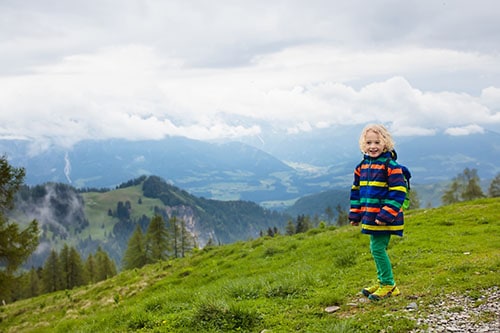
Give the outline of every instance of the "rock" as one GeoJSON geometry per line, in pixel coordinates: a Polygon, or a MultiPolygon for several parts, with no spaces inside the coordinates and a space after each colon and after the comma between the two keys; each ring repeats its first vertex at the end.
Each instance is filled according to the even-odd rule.
{"type": "Polygon", "coordinates": [[[408,305],[406,308],[408,310],[417,310],[418,308],[418,307],[417,303],[413,302],[409,304],[408,305]]]}
{"type": "Polygon", "coordinates": [[[340,308],[339,306],[330,306],[325,308],[325,312],[329,313],[333,313],[341,309],[340,308]]]}

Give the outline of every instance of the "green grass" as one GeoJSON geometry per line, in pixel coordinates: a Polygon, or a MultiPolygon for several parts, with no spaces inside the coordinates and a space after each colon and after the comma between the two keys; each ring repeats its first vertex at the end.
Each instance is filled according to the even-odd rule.
{"type": "Polygon", "coordinates": [[[424,315],[428,305],[436,302],[437,298],[452,292],[480,295],[482,289],[497,285],[500,281],[500,222],[498,218],[500,199],[485,199],[433,209],[411,211],[407,213],[404,238],[393,237],[389,250],[396,278],[402,295],[376,303],[360,302],[359,290],[375,281],[375,269],[369,250],[369,238],[354,227],[315,229],[304,234],[263,238],[200,250],[188,258],[166,261],[137,270],[126,271],[107,281],[73,290],[54,293],[0,307],[0,332],[129,332],[133,331],[158,332],[259,332],[265,329],[271,332],[407,332],[416,326],[415,314],[404,310],[409,303],[419,301],[419,315],[424,315]],[[324,308],[331,305],[339,305],[341,310],[332,314],[325,313],[324,308]]]}
{"type": "Polygon", "coordinates": [[[108,209],[116,210],[118,201],[124,202],[129,201],[133,207],[131,219],[139,219],[142,215],[151,216],[154,214],[154,206],[163,207],[164,205],[161,200],[144,197],[142,191],[142,185],[138,185],[101,193],[99,192],[93,192],[81,193],[85,203],[85,215],[91,223],[89,227],[83,230],[80,237],[84,238],[91,234],[93,239],[106,239],[105,232],[108,234],[112,231],[113,225],[117,222],[116,218],[108,216],[108,209]],[[142,199],[142,204],[138,204],[139,199],[142,199]]]}

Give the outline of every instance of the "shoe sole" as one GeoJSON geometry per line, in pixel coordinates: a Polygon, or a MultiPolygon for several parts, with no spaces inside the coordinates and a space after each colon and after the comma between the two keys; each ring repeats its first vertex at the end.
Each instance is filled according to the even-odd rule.
{"type": "Polygon", "coordinates": [[[369,297],[372,293],[371,293],[367,290],[366,289],[362,289],[361,293],[362,291],[362,293],[365,297],[369,297]]]}

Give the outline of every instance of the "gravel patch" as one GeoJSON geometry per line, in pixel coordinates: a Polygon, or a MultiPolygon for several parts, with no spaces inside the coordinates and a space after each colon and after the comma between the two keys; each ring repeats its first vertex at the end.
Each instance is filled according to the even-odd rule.
{"type": "Polygon", "coordinates": [[[462,295],[454,293],[436,303],[430,305],[426,308],[425,315],[419,311],[419,306],[415,303],[408,304],[407,311],[414,314],[419,328],[411,331],[411,333],[418,333],[437,332],[450,333],[454,332],[465,333],[481,333],[500,332],[500,287],[496,286],[479,292],[482,296],[475,298],[466,295],[462,295]]]}

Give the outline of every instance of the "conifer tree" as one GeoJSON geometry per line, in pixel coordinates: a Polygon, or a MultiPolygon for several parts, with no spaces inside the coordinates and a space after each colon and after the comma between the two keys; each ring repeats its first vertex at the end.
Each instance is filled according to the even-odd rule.
{"type": "Polygon", "coordinates": [[[85,263],[85,269],[87,276],[88,281],[89,283],[93,283],[97,282],[97,269],[94,257],[92,253],[90,253],[85,263]]]}
{"type": "Polygon", "coordinates": [[[70,264],[69,261],[70,261],[69,256],[69,247],[66,243],[64,245],[60,252],[59,253],[59,261],[61,269],[61,289],[71,289],[68,274],[70,264]]]}
{"type": "Polygon", "coordinates": [[[186,252],[190,251],[195,247],[195,243],[194,238],[188,230],[187,230],[185,221],[182,218],[180,221],[180,255],[181,257],[185,257],[186,252]]]}
{"type": "Polygon", "coordinates": [[[295,227],[292,220],[288,220],[286,227],[286,235],[294,235],[295,233],[295,227]]]}
{"type": "Polygon", "coordinates": [[[29,289],[27,295],[27,297],[34,297],[40,295],[41,284],[41,280],[39,274],[42,270],[38,270],[33,267],[32,266],[29,272],[29,289]]]}
{"type": "Polygon", "coordinates": [[[116,267],[114,263],[109,257],[107,253],[99,246],[95,254],[96,268],[97,268],[96,273],[96,282],[102,281],[107,279],[117,274],[116,267]]]}
{"type": "Polygon", "coordinates": [[[73,246],[69,248],[68,258],[68,262],[66,265],[66,270],[64,275],[66,279],[67,286],[66,287],[67,289],[71,289],[75,287],[83,285],[88,282],[88,278],[81,257],[77,250],[73,246]]]}
{"type": "Polygon", "coordinates": [[[480,186],[480,180],[476,169],[472,169],[466,168],[463,172],[457,175],[452,181],[452,182],[448,188],[444,193],[441,199],[442,199],[443,204],[449,204],[462,201],[466,201],[480,198],[485,196],[484,195],[480,186]]]}
{"type": "Polygon", "coordinates": [[[333,219],[334,215],[334,213],[331,207],[332,206],[327,206],[326,210],[325,208],[325,213],[327,216],[328,222],[331,223],[333,219]]]}
{"type": "Polygon", "coordinates": [[[306,232],[310,229],[311,225],[310,222],[309,217],[302,214],[297,217],[296,228],[296,233],[302,233],[306,232]]]}
{"type": "Polygon", "coordinates": [[[338,203],[336,207],[337,215],[337,224],[338,226],[342,226],[347,225],[349,221],[348,218],[348,214],[346,210],[342,208],[343,207],[339,204],[338,203]]]}
{"type": "Polygon", "coordinates": [[[172,245],[174,259],[179,257],[179,248],[181,231],[176,216],[173,216],[173,217],[169,219],[169,221],[172,231],[172,245]]]}
{"type": "Polygon", "coordinates": [[[500,173],[498,173],[495,178],[491,181],[488,192],[488,195],[491,197],[500,197],[500,173]]]}
{"type": "Polygon", "coordinates": [[[42,277],[43,291],[47,293],[53,292],[61,289],[62,282],[61,279],[62,272],[60,264],[59,257],[56,251],[53,248],[44,264],[42,277]]]}
{"type": "Polygon", "coordinates": [[[164,260],[167,258],[167,254],[170,249],[169,238],[168,230],[164,220],[160,215],[155,215],[152,219],[148,227],[146,234],[146,256],[149,263],[152,263],[160,260],[164,260]]]}
{"type": "Polygon", "coordinates": [[[463,173],[464,177],[464,182],[465,184],[463,192],[461,194],[462,199],[466,201],[472,200],[484,197],[484,195],[480,186],[480,179],[477,173],[477,169],[470,169],[466,168],[463,173]]]}
{"type": "Polygon", "coordinates": [[[14,287],[14,274],[18,268],[36,248],[38,244],[38,224],[34,219],[26,229],[20,230],[17,224],[9,222],[6,216],[7,211],[13,207],[15,193],[19,190],[25,175],[25,170],[22,168],[14,168],[8,162],[6,156],[0,157],[0,262],[2,266],[0,270],[0,299],[7,301],[11,301],[11,292],[14,287]]]}
{"type": "Polygon", "coordinates": [[[444,205],[448,205],[454,203],[459,202],[460,194],[460,185],[457,178],[456,180],[456,178],[452,180],[452,182],[442,196],[441,199],[444,205]]]}
{"type": "Polygon", "coordinates": [[[420,208],[420,199],[417,192],[413,189],[409,191],[409,200],[410,204],[408,209],[416,209],[420,208]]]}
{"type": "Polygon", "coordinates": [[[123,267],[125,270],[130,269],[143,267],[147,262],[144,236],[140,224],[137,225],[133,233],[128,242],[128,245],[123,258],[123,267]]]}

